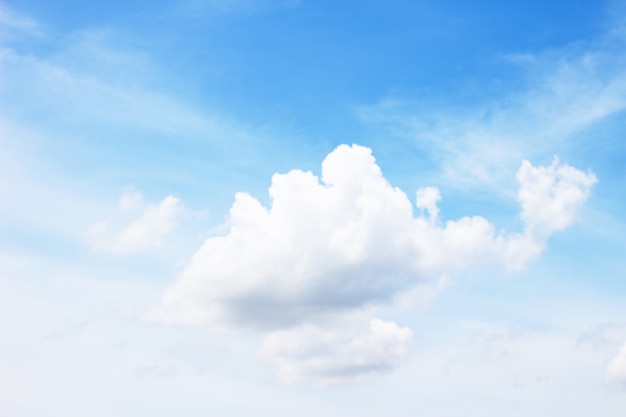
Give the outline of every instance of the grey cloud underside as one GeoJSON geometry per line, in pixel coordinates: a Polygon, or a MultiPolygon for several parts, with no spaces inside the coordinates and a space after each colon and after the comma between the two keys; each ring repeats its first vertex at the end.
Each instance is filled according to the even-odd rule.
{"type": "Polygon", "coordinates": [[[357,309],[370,304],[381,304],[391,302],[396,294],[414,286],[416,278],[414,273],[394,271],[387,267],[361,265],[357,268],[335,271],[325,274],[324,279],[313,278],[311,286],[303,290],[304,294],[298,298],[276,295],[277,290],[269,287],[224,300],[224,315],[229,325],[241,327],[277,328],[294,325],[314,316],[326,316],[353,309],[357,309]]]}

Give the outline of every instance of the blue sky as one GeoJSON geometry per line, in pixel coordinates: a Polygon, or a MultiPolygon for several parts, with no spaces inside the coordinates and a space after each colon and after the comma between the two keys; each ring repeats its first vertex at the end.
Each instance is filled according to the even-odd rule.
{"type": "Polygon", "coordinates": [[[153,416],[157,415],[380,416],[622,416],[626,410],[626,220],[623,213],[626,148],[626,4],[619,1],[494,2],[427,1],[309,2],[302,0],[182,0],[145,2],[1,1],[0,11],[0,414],[15,416],[153,416]]]}

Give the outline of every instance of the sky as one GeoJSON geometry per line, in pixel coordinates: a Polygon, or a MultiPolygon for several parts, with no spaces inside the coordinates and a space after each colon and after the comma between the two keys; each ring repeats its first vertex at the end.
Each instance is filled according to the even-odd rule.
{"type": "Polygon", "coordinates": [[[295,416],[552,417],[623,416],[626,411],[626,168],[626,3],[622,1],[417,1],[195,0],[108,2],[0,0],[0,414],[8,416],[295,416]]]}

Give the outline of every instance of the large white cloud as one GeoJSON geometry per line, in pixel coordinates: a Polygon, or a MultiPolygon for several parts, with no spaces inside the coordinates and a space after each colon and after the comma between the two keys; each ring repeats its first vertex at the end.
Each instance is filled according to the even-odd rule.
{"type": "Polygon", "coordinates": [[[547,168],[535,168],[525,160],[518,174],[522,217],[527,226],[523,232],[509,236],[496,232],[493,225],[481,216],[466,217],[440,225],[436,220],[439,191],[431,188],[418,191],[417,206],[428,210],[429,218],[414,215],[414,208],[404,192],[388,184],[368,147],[341,145],[323,161],[321,180],[312,173],[294,170],[286,174],[274,174],[270,188],[271,206],[266,207],[247,193],[238,193],[230,211],[229,230],[226,235],[208,239],[164,296],[163,305],[153,315],[167,321],[178,322],[209,323],[215,325],[277,327],[295,324],[312,316],[362,308],[366,305],[389,302],[397,295],[413,288],[425,280],[467,268],[501,262],[512,268],[518,268],[540,253],[551,233],[569,225],[596,180],[592,173],[584,173],[557,161],[547,168]]]}
{"type": "Polygon", "coordinates": [[[437,203],[441,198],[438,188],[418,189],[414,206],[403,191],[390,185],[376,163],[370,149],[356,145],[341,145],[323,160],[321,178],[300,170],[274,175],[269,190],[271,205],[266,207],[248,193],[238,193],[231,208],[226,235],[208,238],[163,297],[163,302],[148,314],[148,318],[170,322],[205,324],[215,329],[263,329],[270,332],[260,351],[261,357],[278,366],[278,377],[280,381],[325,384],[357,379],[392,369],[404,361],[412,331],[389,322],[372,321],[369,330],[352,317],[362,315],[369,307],[382,305],[398,308],[419,304],[425,288],[444,289],[449,277],[460,270],[499,263],[515,270],[539,255],[550,235],[570,224],[596,181],[596,177],[555,161],[548,167],[534,167],[524,160],[518,174],[521,217],[527,226],[517,234],[498,233],[490,222],[479,215],[441,223],[437,203]],[[335,323],[350,323],[342,328],[335,323]]]}
{"type": "Polygon", "coordinates": [[[278,380],[285,383],[304,382],[316,385],[327,385],[356,380],[392,371],[409,357],[412,333],[410,329],[400,327],[394,323],[373,319],[366,328],[334,328],[329,330],[314,326],[306,325],[289,330],[273,332],[266,338],[259,351],[261,358],[278,367],[277,376],[278,380]]]}
{"type": "Polygon", "coordinates": [[[609,385],[616,387],[626,388],[626,342],[621,347],[618,353],[607,366],[605,375],[607,381],[609,385]]]}

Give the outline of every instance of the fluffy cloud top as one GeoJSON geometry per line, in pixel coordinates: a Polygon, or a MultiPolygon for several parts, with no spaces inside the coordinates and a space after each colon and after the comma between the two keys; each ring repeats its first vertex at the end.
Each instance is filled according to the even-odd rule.
{"type": "Polygon", "coordinates": [[[626,388],[626,343],[624,343],[618,353],[609,364],[606,369],[606,380],[609,385],[616,387],[626,388]]]}
{"type": "Polygon", "coordinates": [[[180,200],[172,196],[167,196],[158,204],[144,205],[142,195],[137,192],[127,192],[120,198],[119,209],[126,211],[138,209],[143,211],[140,217],[136,219],[118,231],[111,231],[107,221],[101,221],[93,225],[85,234],[87,241],[94,250],[122,254],[129,254],[156,248],[162,244],[165,237],[173,230],[184,210],[180,200]]]}
{"type": "Polygon", "coordinates": [[[277,365],[278,369],[277,376],[279,381],[288,383],[297,382],[305,382],[317,385],[327,385],[356,380],[374,375],[389,372],[408,358],[412,333],[410,329],[398,327],[395,323],[372,319],[366,329],[354,328],[325,330],[314,326],[308,325],[289,330],[274,332],[267,337],[259,351],[261,358],[270,363],[277,365]]]}

